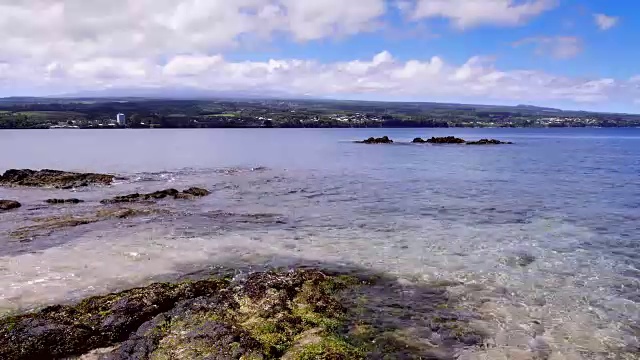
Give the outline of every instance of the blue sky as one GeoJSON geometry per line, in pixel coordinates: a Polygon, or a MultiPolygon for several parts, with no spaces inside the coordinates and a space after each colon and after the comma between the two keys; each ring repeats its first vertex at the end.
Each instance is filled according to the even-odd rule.
{"type": "Polygon", "coordinates": [[[640,64],[640,2],[628,0],[415,0],[140,0],[84,1],[78,0],[24,1],[0,0],[0,28],[5,39],[0,45],[0,96],[53,94],[102,89],[171,89],[179,88],[236,92],[263,91],[281,95],[386,100],[439,101],[545,105],[565,108],[628,112],[640,112],[640,64]]]}

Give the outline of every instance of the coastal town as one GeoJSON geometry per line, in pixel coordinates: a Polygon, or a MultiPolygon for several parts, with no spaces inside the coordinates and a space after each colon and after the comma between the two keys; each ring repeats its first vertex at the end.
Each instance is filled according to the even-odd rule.
{"type": "Polygon", "coordinates": [[[274,127],[278,128],[307,127],[337,128],[360,127],[428,127],[432,128],[465,127],[477,128],[516,127],[640,127],[640,115],[573,111],[522,105],[516,106],[469,105],[461,104],[309,100],[183,100],[134,98],[122,99],[73,99],[7,98],[0,100],[0,129],[38,128],[45,129],[163,128],[209,128],[274,127]]]}

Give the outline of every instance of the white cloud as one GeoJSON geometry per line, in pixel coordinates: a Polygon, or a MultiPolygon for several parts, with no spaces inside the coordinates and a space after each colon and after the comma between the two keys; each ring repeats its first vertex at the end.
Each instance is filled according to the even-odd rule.
{"type": "Polygon", "coordinates": [[[178,76],[193,76],[205,72],[217,64],[223,61],[223,57],[219,56],[193,55],[179,55],[170,60],[163,68],[163,74],[171,76],[173,75],[178,76]]]}
{"type": "Polygon", "coordinates": [[[596,24],[600,29],[601,30],[608,30],[617,25],[619,18],[620,17],[608,16],[604,14],[594,14],[594,20],[596,24]]]}
{"type": "Polygon", "coordinates": [[[364,0],[352,1],[334,0],[312,1],[285,0],[56,0],[0,0],[0,33],[4,35],[0,45],[0,56],[8,58],[63,58],[84,59],[109,56],[124,57],[138,56],[159,57],[167,54],[208,52],[236,47],[243,38],[268,39],[275,34],[282,34],[298,41],[306,41],[351,35],[376,29],[386,11],[386,0],[364,0]]]}
{"type": "MultiPolygon", "coordinates": [[[[0,0],[0,95],[33,94],[51,94],[111,88],[195,88],[220,91],[274,92],[280,94],[361,98],[472,101],[576,101],[604,102],[611,98],[631,103],[640,96],[640,88],[632,80],[582,79],[555,75],[537,71],[497,69],[492,58],[476,56],[463,63],[450,63],[440,56],[399,60],[386,50],[370,58],[328,63],[311,60],[284,58],[261,61],[235,61],[224,56],[225,51],[250,41],[262,44],[274,37],[283,37],[300,42],[347,36],[377,29],[391,2],[384,0],[233,0],[0,0]]],[[[416,19],[445,17],[461,28],[490,24],[510,26],[521,24],[553,7],[555,0],[403,0],[397,4],[416,19]]],[[[539,39],[532,44],[557,57],[569,57],[579,50],[579,42],[568,38],[539,39]]]]}
{"type": "Polygon", "coordinates": [[[406,10],[407,6],[403,7],[414,20],[439,17],[449,19],[457,28],[464,29],[484,25],[516,26],[524,23],[548,10],[554,8],[557,4],[557,0],[528,0],[524,1],[508,0],[416,0],[412,9],[406,10]]]}
{"type": "Polygon", "coordinates": [[[581,79],[528,70],[501,70],[496,67],[493,58],[473,57],[461,64],[452,64],[437,56],[424,60],[416,59],[401,61],[385,50],[367,60],[357,59],[342,62],[322,63],[317,61],[293,59],[274,59],[266,61],[230,61],[219,55],[177,55],[160,64],[143,59],[129,58],[99,58],[95,60],[44,64],[39,69],[21,64],[0,66],[0,92],[22,82],[57,93],[110,88],[191,88],[232,92],[245,91],[291,95],[305,94],[321,97],[331,97],[460,101],[479,101],[545,102],[604,103],[612,99],[630,104],[640,96],[640,89],[632,79],[624,81],[605,78],[581,79]],[[53,72],[57,76],[46,76],[53,72]]]}
{"type": "Polygon", "coordinates": [[[572,58],[579,54],[583,49],[583,45],[580,38],[569,36],[561,36],[549,37],[542,36],[538,37],[531,37],[520,40],[511,44],[515,47],[518,47],[526,45],[533,45],[535,48],[535,53],[540,56],[550,56],[557,59],[567,59],[572,58]]]}

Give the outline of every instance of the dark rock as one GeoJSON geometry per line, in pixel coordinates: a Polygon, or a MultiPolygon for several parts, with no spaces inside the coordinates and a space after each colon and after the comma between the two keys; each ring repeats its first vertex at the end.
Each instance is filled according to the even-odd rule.
{"type": "Polygon", "coordinates": [[[10,210],[20,208],[21,206],[21,204],[19,202],[11,200],[0,200],[0,210],[7,211],[5,210],[10,210]]]}
{"type": "Polygon", "coordinates": [[[180,193],[176,194],[174,198],[178,200],[194,200],[196,197],[193,195],[185,193],[181,192],[183,193],[180,193]]]}
{"type": "Polygon", "coordinates": [[[82,200],[74,198],[70,198],[72,199],[49,199],[45,201],[46,203],[54,205],[59,204],[77,204],[85,202],[82,200]]]}
{"type": "Polygon", "coordinates": [[[427,140],[426,142],[432,144],[464,144],[466,140],[459,138],[457,138],[453,136],[449,136],[445,137],[433,137],[427,140]]]}
{"type": "Polygon", "coordinates": [[[503,258],[501,261],[507,265],[513,267],[527,267],[536,261],[536,257],[530,253],[524,252],[517,252],[516,254],[503,258]]]}
{"type": "Polygon", "coordinates": [[[101,359],[353,359],[450,359],[457,348],[482,345],[484,338],[470,327],[466,315],[456,313],[445,288],[424,288],[406,285],[400,289],[396,279],[384,279],[379,276],[355,276],[307,269],[250,273],[235,280],[212,279],[200,281],[187,281],[175,284],[153,284],[147,287],[87,299],[74,306],[53,306],[34,313],[0,319],[0,360],[74,358],[91,352],[101,359]],[[425,337],[440,339],[437,344],[424,341],[425,337]]]}
{"type": "Polygon", "coordinates": [[[535,262],[536,258],[536,257],[530,254],[526,253],[517,254],[514,258],[516,265],[520,266],[521,267],[526,267],[535,262]]]}
{"type": "Polygon", "coordinates": [[[157,191],[155,192],[143,195],[143,200],[159,199],[163,199],[167,197],[172,197],[176,196],[179,192],[178,190],[174,189],[167,189],[165,190],[157,191]]]}
{"type": "Polygon", "coordinates": [[[183,191],[183,193],[197,197],[202,197],[207,196],[211,194],[211,192],[207,190],[202,188],[193,187],[183,191]]]}
{"type": "Polygon", "coordinates": [[[56,216],[51,217],[34,219],[35,224],[20,227],[9,233],[11,237],[24,240],[36,237],[49,235],[56,231],[95,223],[112,219],[125,219],[140,216],[146,216],[164,213],[166,212],[158,209],[113,208],[109,208],[98,211],[93,215],[77,216],[70,215],[56,216]]]}
{"type": "Polygon", "coordinates": [[[79,173],[45,169],[43,170],[35,170],[25,169],[21,170],[13,169],[5,172],[0,178],[0,185],[7,186],[44,187],[49,187],[66,189],[70,188],[81,187],[92,185],[110,185],[116,177],[112,175],[91,173],[79,173]]]}
{"type": "Polygon", "coordinates": [[[494,139],[480,139],[482,140],[474,141],[470,141],[465,144],[470,145],[491,145],[510,144],[514,144],[511,142],[504,142],[494,139]]]}
{"type": "Polygon", "coordinates": [[[193,297],[215,294],[227,284],[221,280],[207,280],[203,281],[177,284],[155,284],[145,288],[135,289],[116,294],[86,299],[76,306],[52,306],[39,312],[0,320],[0,359],[47,359],[64,358],[85,353],[95,349],[106,347],[125,340],[145,322],[159,314],[169,310],[179,301],[193,297]]]}
{"type": "Polygon", "coordinates": [[[416,138],[411,142],[414,143],[425,143],[428,142],[423,139],[419,137],[417,138],[416,138]]]}
{"type": "Polygon", "coordinates": [[[144,194],[135,193],[122,196],[117,196],[111,199],[106,199],[101,201],[101,203],[106,204],[129,203],[134,202],[163,199],[169,197],[173,197],[177,195],[179,191],[175,189],[167,189],[150,193],[144,194]]]}
{"type": "Polygon", "coordinates": [[[393,140],[386,136],[379,138],[377,138],[371,137],[367,139],[362,141],[358,141],[357,143],[370,144],[389,144],[393,143],[393,140]]]}

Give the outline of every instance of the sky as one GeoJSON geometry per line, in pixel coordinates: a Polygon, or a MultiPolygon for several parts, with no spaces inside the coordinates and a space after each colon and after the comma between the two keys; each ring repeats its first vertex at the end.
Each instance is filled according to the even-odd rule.
{"type": "Polygon", "coordinates": [[[100,91],[155,90],[169,94],[179,88],[220,93],[257,93],[271,96],[402,101],[425,101],[514,105],[523,104],[585,110],[640,113],[640,1],[632,0],[19,0],[0,0],[0,96],[38,96],[100,91]]]}

